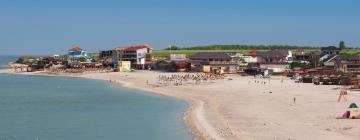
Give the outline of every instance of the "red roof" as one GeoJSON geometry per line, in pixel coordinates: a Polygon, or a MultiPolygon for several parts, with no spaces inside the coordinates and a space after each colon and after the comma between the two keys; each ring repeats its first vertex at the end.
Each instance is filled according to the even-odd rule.
{"type": "Polygon", "coordinates": [[[124,50],[127,48],[121,47],[116,47],[115,50],[119,51],[124,50]]]}
{"type": "Polygon", "coordinates": [[[76,46],[74,47],[69,49],[69,51],[81,51],[85,49],[80,48],[82,47],[76,46]]]}
{"type": "Polygon", "coordinates": [[[254,49],[255,50],[251,50],[249,53],[250,56],[256,56],[257,55],[257,51],[254,49]]]}
{"type": "Polygon", "coordinates": [[[151,46],[147,44],[142,44],[144,45],[139,45],[127,47],[125,50],[128,51],[136,50],[141,49],[147,48],[151,48],[151,46]]]}

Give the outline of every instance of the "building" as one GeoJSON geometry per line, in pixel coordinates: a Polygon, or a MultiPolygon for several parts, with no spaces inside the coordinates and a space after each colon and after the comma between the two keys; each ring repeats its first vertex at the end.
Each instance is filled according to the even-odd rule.
{"type": "Polygon", "coordinates": [[[181,72],[190,71],[191,69],[191,64],[187,58],[186,59],[186,54],[170,54],[170,60],[168,65],[167,70],[173,72],[181,72]]]}
{"type": "Polygon", "coordinates": [[[289,69],[289,63],[287,62],[260,62],[259,65],[260,69],[264,69],[272,71],[270,72],[279,73],[283,72],[288,69],[289,69]]]}
{"type": "Polygon", "coordinates": [[[190,59],[192,70],[197,71],[205,72],[222,73],[236,73],[237,71],[238,66],[236,62],[232,61],[232,58],[227,53],[223,52],[200,52],[195,54],[190,58],[190,59]]]}
{"type": "Polygon", "coordinates": [[[75,46],[75,47],[69,49],[68,52],[68,56],[67,61],[68,59],[68,64],[79,63],[90,63],[94,60],[89,56],[88,56],[86,51],[80,47],[79,46],[75,46]]]}
{"type": "Polygon", "coordinates": [[[253,55],[257,57],[257,64],[258,68],[263,69],[269,70],[272,72],[278,73],[283,72],[288,69],[289,69],[289,62],[290,64],[293,60],[291,51],[285,50],[269,50],[271,51],[261,52],[259,51],[254,54],[253,52],[253,55]]]}
{"type": "Polygon", "coordinates": [[[340,53],[341,49],[334,46],[330,46],[326,47],[322,47],[321,49],[321,51],[323,54],[334,55],[338,55],[340,53]]]}
{"type": "Polygon", "coordinates": [[[294,62],[303,63],[310,63],[311,59],[311,54],[305,54],[305,52],[303,48],[299,48],[293,55],[293,60],[294,62]]]}
{"type": "Polygon", "coordinates": [[[343,57],[339,56],[337,57],[328,63],[334,64],[332,66],[334,67],[336,71],[339,71],[345,73],[354,73],[359,74],[360,72],[360,58],[359,56],[343,57]]]}
{"type": "MultiPolygon", "coordinates": [[[[152,50],[151,46],[147,44],[142,44],[144,45],[139,45],[127,47],[119,47],[109,50],[103,50],[99,52],[99,54],[100,62],[105,66],[110,66],[114,68],[119,68],[119,65],[120,67],[122,61],[126,61],[126,65],[128,65],[129,61],[131,65],[131,68],[145,69],[146,66],[152,64],[152,60],[151,55],[152,50]]],[[[125,67],[128,68],[127,66],[125,67]]]]}
{"type": "Polygon", "coordinates": [[[132,67],[140,69],[145,69],[147,62],[151,62],[151,58],[152,48],[151,46],[147,44],[142,44],[144,45],[140,45],[132,46],[124,48],[121,59],[121,61],[130,61],[132,66],[132,67]]]}
{"type": "Polygon", "coordinates": [[[187,60],[186,55],[187,54],[170,54],[170,61],[186,61],[187,60]]]}
{"type": "Polygon", "coordinates": [[[117,47],[117,48],[109,50],[103,50],[99,52],[99,58],[101,63],[105,66],[110,66],[114,68],[116,68],[119,64],[123,55],[125,48],[123,48],[117,47]]]}
{"type": "Polygon", "coordinates": [[[256,52],[256,56],[258,57],[258,62],[263,62],[261,63],[268,62],[272,62],[270,63],[276,62],[274,63],[283,62],[291,62],[292,60],[292,55],[291,51],[285,50],[269,50],[271,51],[262,52],[260,51],[256,52]]]}

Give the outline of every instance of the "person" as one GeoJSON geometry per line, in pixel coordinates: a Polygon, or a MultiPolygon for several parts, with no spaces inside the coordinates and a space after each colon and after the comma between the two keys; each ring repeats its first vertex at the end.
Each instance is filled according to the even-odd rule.
{"type": "Polygon", "coordinates": [[[345,102],[346,100],[347,102],[346,95],[348,94],[346,88],[345,87],[341,89],[338,99],[338,102],[340,102],[343,97],[345,102]]]}
{"type": "Polygon", "coordinates": [[[295,105],[296,101],[296,97],[293,98],[293,102],[295,105]]]}

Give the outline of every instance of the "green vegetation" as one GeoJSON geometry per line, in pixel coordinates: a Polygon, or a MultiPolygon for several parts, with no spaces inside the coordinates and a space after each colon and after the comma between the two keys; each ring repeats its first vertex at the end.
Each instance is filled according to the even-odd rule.
{"type": "MultiPolygon", "coordinates": [[[[169,58],[170,56],[170,54],[184,54],[187,56],[185,57],[190,57],[196,53],[201,52],[239,52],[245,55],[247,55],[253,49],[248,49],[230,50],[186,50],[182,49],[178,50],[170,50],[164,49],[166,50],[155,50],[152,52],[152,56],[160,58],[169,58]]],[[[307,54],[313,51],[316,51],[321,49],[311,48],[307,48],[303,51],[305,51],[305,54],[307,54]]],[[[267,51],[267,49],[257,49],[257,51],[267,51]]],[[[297,49],[290,49],[293,53],[297,51],[297,49]]],[[[360,49],[359,50],[360,52],[360,49]]]]}
{"type": "Polygon", "coordinates": [[[345,49],[346,48],[345,43],[344,41],[340,41],[339,46],[340,49],[345,49]]]}
{"type": "MultiPolygon", "coordinates": [[[[300,46],[282,45],[210,45],[206,46],[201,46],[184,48],[180,48],[176,46],[174,46],[177,50],[250,50],[254,49],[259,50],[263,50],[280,49],[295,49],[302,48],[315,49],[319,49],[319,47],[305,46],[300,46]]],[[[167,50],[171,49],[169,48],[165,49],[167,50]]],[[[172,46],[171,46],[172,49],[174,47],[172,46]]]]}
{"type": "Polygon", "coordinates": [[[180,48],[178,46],[172,45],[171,46],[165,49],[166,50],[179,50],[180,48]]]}
{"type": "Polygon", "coordinates": [[[152,56],[157,57],[165,58],[169,58],[170,56],[170,54],[184,54],[187,56],[185,57],[190,57],[194,55],[195,53],[202,52],[239,52],[247,54],[247,53],[252,50],[155,50],[152,52],[152,56]]]}
{"type": "Polygon", "coordinates": [[[172,54],[184,54],[188,57],[190,57],[196,53],[201,52],[238,52],[242,53],[246,55],[247,54],[252,50],[263,51],[265,51],[273,49],[287,49],[293,51],[293,52],[300,48],[305,48],[305,53],[310,53],[311,51],[315,51],[321,49],[318,47],[304,46],[300,46],[280,45],[209,45],[207,46],[201,46],[193,47],[183,48],[176,46],[171,46],[162,50],[154,50],[152,54],[154,57],[169,58],[171,53],[172,54]]]}
{"type": "MultiPolygon", "coordinates": [[[[305,54],[309,54],[311,52],[316,51],[320,51],[320,47],[306,46],[302,46],[280,45],[209,45],[207,46],[199,46],[193,47],[183,48],[176,46],[171,46],[162,50],[154,50],[152,54],[155,57],[165,58],[169,58],[171,53],[172,54],[184,54],[188,57],[190,57],[196,53],[201,52],[239,52],[245,55],[246,55],[252,50],[262,51],[266,51],[274,49],[287,49],[295,53],[299,48],[303,48],[305,53],[305,54]]],[[[339,42],[339,47],[343,49],[339,52],[343,55],[354,55],[360,53],[360,48],[347,48],[344,41],[339,42]]]]}
{"type": "Polygon", "coordinates": [[[82,57],[80,57],[79,60],[81,62],[87,62],[86,58],[82,57]]]}
{"type": "Polygon", "coordinates": [[[36,65],[38,63],[37,58],[30,56],[22,56],[15,62],[17,63],[29,65],[36,65]]]}

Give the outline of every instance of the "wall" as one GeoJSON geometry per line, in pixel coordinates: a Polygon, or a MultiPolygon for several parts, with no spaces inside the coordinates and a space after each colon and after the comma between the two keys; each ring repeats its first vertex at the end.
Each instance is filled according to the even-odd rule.
{"type": "Polygon", "coordinates": [[[280,65],[276,64],[278,65],[272,64],[260,64],[260,68],[265,69],[269,69],[274,70],[272,71],[277,73],[279,72],[283,72],[290,67],[288,66],[290,65],[280,65]]]}

